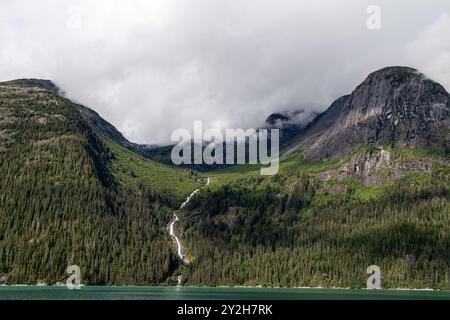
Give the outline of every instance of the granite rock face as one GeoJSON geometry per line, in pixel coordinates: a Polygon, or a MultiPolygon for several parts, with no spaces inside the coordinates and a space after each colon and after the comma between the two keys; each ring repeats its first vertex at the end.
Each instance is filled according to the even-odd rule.
{"type": "Polygon", "coordinates": [[[402,147],[421,148],[435,146],[449,145],[450,117],[450,95],[441,85],[431,80],[416,70],[408,67],[388,67],[370,74],[363,83],[356,88],[351,95],[341,97],[334,102],[328,110],[318,116],[313,121],[286,150],[287,154],[297,151],[303,151],[309,159],[325,159],[346,154],[358,145],[388,144],[394,147],[402,147]]]}

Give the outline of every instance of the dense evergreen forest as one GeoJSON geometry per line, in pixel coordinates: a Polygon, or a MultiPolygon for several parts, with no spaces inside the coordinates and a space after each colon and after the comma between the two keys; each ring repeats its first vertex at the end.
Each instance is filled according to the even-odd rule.
{"type": "Polygon", "coordinates": [[[371,199],[361,199],[351,188],[339,193],[321,189],[319,180],[305,176],[299,176],[296,183],[286,186],[287,178],[278,176],[271,179],[251,178],[243,179],[200,194],[192,201],[191,212],[186,213],[183,236],[194,260],[187,268],[187,280],[188,284],[229,285],[313,286],[365,287],[367,278],[366,269],[369,265],[375,264],[381,267],[383,287],[450,288],[450,182],[448,169],[440,168],[429,174],[421,174],[405,177],[384,188],[380,195],[371,199]]]}

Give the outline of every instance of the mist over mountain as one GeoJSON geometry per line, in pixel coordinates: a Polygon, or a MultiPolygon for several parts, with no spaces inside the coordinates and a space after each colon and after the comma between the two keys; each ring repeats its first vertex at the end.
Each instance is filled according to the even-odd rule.
{"type": "Polygon", "coordinates": [[[450,2],[446,0],[415,1],[405,0],[379,0],[377,4],[382,8],[382,30],[368,30],[366,23],[368,6],[375,4],[368,0],[343,0],[342,5],[334,0],[276,2],[269,0],[254,0],[232,3],[228,0],[198,0],[195,4],[186,0],[137,0],[122,2],[77,0],[65,1],[42,0],[38,3],[27,0],[3,1],[0,16],[0,66],[0,81],[27,77],[50,79],[66,91],[68,97],[94,109],[118,129],[128,140],[141,144],[170,143],[170,133],[177,128],[191,129],[195,120],[203,120],[208,127],[259,128],[270,113],[302,109],[321,113],[338,97],[348,93],[370,72],[387,65],[409,65],[420,70],[450,90],[449,49],[450,2]]]}

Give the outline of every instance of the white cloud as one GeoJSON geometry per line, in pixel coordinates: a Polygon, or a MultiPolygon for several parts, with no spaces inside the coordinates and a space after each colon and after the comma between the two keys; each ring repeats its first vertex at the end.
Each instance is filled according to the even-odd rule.
{"type": "Polygon", "coordinates": [[[409,44],[407,48],[408,53],[408,57],[413,65],[419,65],[421,71],[434,80],[439,82],[450,92],[450,17],[448,12],[444,12],[438,19],[422,32],[418,35],[416,39],[409,44]]]}
{"type": "MultiPolygon", "coordinates": [[[[203,120],[212,126],[222,123],[234,128],[259,126],[271,112],[293,109],[322,111],[336,98],[351,91],[369,72],[387,65],[403,65],[409,62],[433,76],[446,77],[438,74],[439,66],[448,60],[448,48],[440,45],[449,41],[442,32],[432,45],[443,54],[433,56],[434,62],[411,45],[407,55],[405,48],[443,12],[450,9],[449,1],[439,0],[423,2],[378,0],[382,16],[382,30],[372,31],[366,28],[367,6],[375,4],[368,0],[275,1],[267,0],[234,1],[230,0],[70,0],[14,1],[0,0],[0,80],[27,77],[52,79],[72,97],[97,111],[133,141],[148,143],[168,141],[172,130],[179,127],[192,128],[194,120],[203,120]]],[[[441,30],[447,25],[444,20],[435,27],[441,30]]]]}

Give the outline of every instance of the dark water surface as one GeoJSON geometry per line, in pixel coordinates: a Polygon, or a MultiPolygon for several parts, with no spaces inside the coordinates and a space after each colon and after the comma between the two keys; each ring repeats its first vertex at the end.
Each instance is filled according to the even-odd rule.
{"type": "Polygon", "coordinates": [[[47,286],[43,287],[29,286],[0,286],[0,300],[117,300],[218,300],[222,299],[239,300],[326,300],[334,299],[343,300],[400,299],[450,299],[450,291],[425,291],[381,290],[339,289],[322,289],[252,288],[193,287],[111,287],[87,286],[80,289],[70,290],[66,287],[57,287],[47,286]]]}

